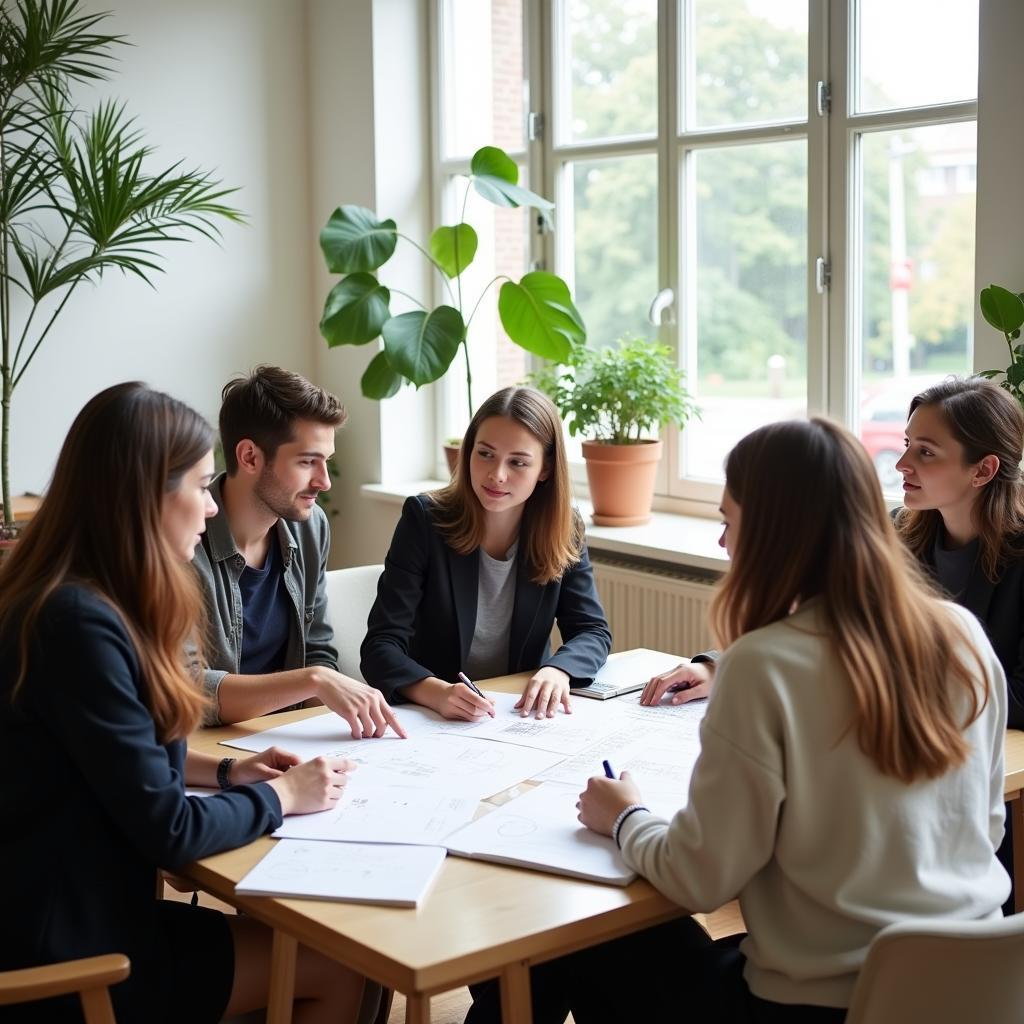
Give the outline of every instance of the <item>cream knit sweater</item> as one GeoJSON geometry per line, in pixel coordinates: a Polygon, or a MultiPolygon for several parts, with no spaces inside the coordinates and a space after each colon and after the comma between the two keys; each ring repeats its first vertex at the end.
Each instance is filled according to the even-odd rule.
{"type": "Polygon", "coordinates": [[[978,622],[965,610],[947,604],[950,616],[962,622],[985,666],[991,696],[980,717],[965,730],[972,750],[967,763],[937,779],[906,785],[879,772],[847,728],[853,710],[849,687],[824,632],[817,599],[782,621],[743,636],[722,656],[701,734],[702,752],[693,774],[687,805],[669,823],[647,812],[630,815],[619,834],[626,862],[672,899],[692,911],[710,911],[738,895],[749,934],[742,947],[747,959],[746,978],[754,994],[775,1002],[846,1006],[873,935],[891,922],[946,917],[968,920],[995,917],[1009,891],[1009,879],[994,855],[1004,832],[1003,767],[1006,702],[1003,672],[978,622]]]}

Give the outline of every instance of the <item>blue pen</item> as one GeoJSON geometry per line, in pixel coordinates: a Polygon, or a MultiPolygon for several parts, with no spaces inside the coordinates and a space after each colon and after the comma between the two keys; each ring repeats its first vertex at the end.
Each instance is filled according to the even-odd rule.
{"type": "Polygon", "coordinates": [[[608,760],[603,760],[603,768],[606,776],[610,779],[616,779],[616,776],[608,760]]]}

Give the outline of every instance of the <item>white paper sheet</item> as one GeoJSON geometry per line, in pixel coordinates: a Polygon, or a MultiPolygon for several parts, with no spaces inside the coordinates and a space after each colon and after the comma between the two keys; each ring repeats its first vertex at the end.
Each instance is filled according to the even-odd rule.
{"type": "Polygon", "coordinates": [[[281,826],[272,834],[278,838],[369,843],[423,845],[443,845],[448,835],[472,819],[478,805],[478,799],[435,792],[420,788],[372,785],[353,777],[341,800],[330,810],[312,814],[286,816],[281,826]]]}
{"type": "Polygon", "coordinates": [[[425,846],[387,846],[282,840],[236,885],[236,892],[242,894],[300,897],[410,907],[419,905],[442,865],[447,852],[442,848],[425,846]]]}
{"type": "Polygon", "coordinates": [[[509,864],[619,885],[626,885],[636,877],[623,861],[613,841],[583,827],[577,820],[575,788],[546,783],[478,819],[450,837],[447,842],[449,852],[463,856],[509,864]]]}

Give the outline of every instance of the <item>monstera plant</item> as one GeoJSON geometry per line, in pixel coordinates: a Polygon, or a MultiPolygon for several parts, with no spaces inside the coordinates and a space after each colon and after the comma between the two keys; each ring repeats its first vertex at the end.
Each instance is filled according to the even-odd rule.
{"type": "Polygon", "coordinates": [[[1021,330],[1024,325],[1024,293],[1016,293],[994,284],[982,290],[980,294],[980,306],[983,316],[988,323],[1003,334],[1008,347],[1009,363],[1005,370],[997,369],[979,371],[979,375],[991,379],[1004,377],[1000,383],[1018,402],[1024,405],[1024,343],[1020,342],[1021,330]]]}
{"type": "MultiPolygon", "coordinates": [[[[499,282],[498,313],[507,336],[525,350],[554,362],[566,362],[572,345],[585,342],[585,327],[563,279],[542,270],[528,273],[517,282],[500,274],[477,296],[466,318],[461,276],[475,259],[479,235],[465,220],[434,229],[425,248],[401,232],[393,219],[383,219],[364,207],[346,204],[336,209],[320,233],[320,243],[329,271],[345,275],[328,293],[319,329],[330,346],[363,345],[382,337],[383,347],[369,364],[360,382],[363,395],[381,400],[393,396],[406,381],[418,388],[444,376],[461,348],[465,358],[467,402],[472,416],[472,380],[467,336],[474,317],[488,290],[499,282]],[[390,306],[392,292],[376,274],[394,254],[400,240],[418,249],[437,271],[447,301],[437,306],[396,290],[421,308],[393,315],[390,306]]],[[[470,189],[498,207],[533,207],[546,219],[554,204],[518,184],[518,166],[505,152],[495,147],[483,147],[474,154],[462,204],[463,218],[470,189]]]]}

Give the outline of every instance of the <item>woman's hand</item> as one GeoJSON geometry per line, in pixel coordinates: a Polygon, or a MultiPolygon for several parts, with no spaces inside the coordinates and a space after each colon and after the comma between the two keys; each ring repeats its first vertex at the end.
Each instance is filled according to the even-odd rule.
{"type": "Polygon", "coordinates": [[[269,780],[268,784],[278,792],[283,814],[296,814],[311,813],[331,808],[341,797],[349,778],[348,774],[357,767],[356,763],[346,758],[322,756],[293,767],[288,771],[269,780]]]}
{"type": "Polygon", "coordinates": [[[665,694],[671,693],[669,704],[676,705],[708,696],[714,679],[714,663],[683,663],[672,670],[652,678],[646,685],[640,697],[640,705],[651,706],[659,704],[665,694]]]}
{"type": "Polygon", "coordinates": [[[556,714],[559,704],[563,706],[566,713],[571,713],[570,694],[570,678],[567,673],[552,666],[545,666],[538,670],[529,681],[520,699],[514,706],[525,719],[534,711],[537,719],[550,718],[556,714]]]}
{"type": "Polygon", "coordinates": [[[643,801],[639,790],[632,780],[629,772],[623,772],[619,779],[610,779],[604,776],[595,776],[588,779],[587,789],[580,794],[580,798],[576,806],[579,811],[578,820],[589,829],[604,835],[611,836],[613,826],[619,814],[627,807],[643,801]]]}
{"type": "Polygon", "coordinates": [[[445,718],[451,720],[477,721],[489,715],[494,718],[495,712],[493,702],[477,694],[463,683],[459,682],[448,686],[441,691],[435,710],[445,718]]]}
{"type": "Polygon", "coordinates": [[[301,762],[298,756],[275,747],[271,747],[251,757],[236,761],[230,768],[229,779],[232,785],[268,781],[281,775],[301,762]]]}

